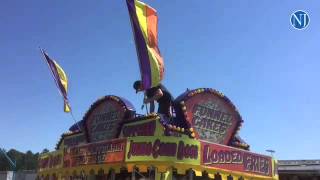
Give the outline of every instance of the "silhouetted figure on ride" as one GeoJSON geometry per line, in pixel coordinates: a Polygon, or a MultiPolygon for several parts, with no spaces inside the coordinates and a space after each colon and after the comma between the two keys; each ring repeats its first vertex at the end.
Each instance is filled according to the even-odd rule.
{"type": "MultiPolygon", "coordinates": [[[[166,115],[167,117],[171,117],[171,113],[170,109],[172,104],[173,98],[171,94],[164,85],[160,84],[158,86],[145,90],[145,93],[144,104],[146,104],[150,103],[150,112],[154,112],[154,101],[157,101],[159,105],[158,108],[158,113],[166,115]]],[[[143,91],[142,84],[142,82],[140,81],[136,81],[133,86],[136,91],[136,93],[142,91],[143,91]]]]}

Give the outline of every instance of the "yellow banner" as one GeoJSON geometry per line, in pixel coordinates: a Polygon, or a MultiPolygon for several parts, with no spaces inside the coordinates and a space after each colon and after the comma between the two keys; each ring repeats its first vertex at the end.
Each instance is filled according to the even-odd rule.
{"type": "Polygon", "coordinates": [[[128,138],[126,149],[126,162],[130,162],[145,161],[143,162],[152,161],[162,161],[180,163],[185,163],[195,165],[200,165],[200,142],[196,140],[187,138],[169,137],[158,137],[132,137],[128,138]]]}

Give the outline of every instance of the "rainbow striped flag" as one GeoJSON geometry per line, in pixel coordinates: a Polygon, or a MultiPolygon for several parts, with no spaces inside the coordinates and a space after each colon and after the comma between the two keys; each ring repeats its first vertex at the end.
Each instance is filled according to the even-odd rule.
{"type": "Polygon", "coordinates": [[[64,71],[57,62],[50,58],[47,53],[43,50],[41,48],[41,51],[44,56],[50,70],[51,70],[52,76],[58,89],[60,93],[63,98],[64,102],[64,112],[69,112],[71,111],[71,107],[70,107],[67,95],[68,87],[68,79],[64,71]]]}
{"type": "Polygon", "coordinates": [[[141,76],[142,81],[143,85],[143,89],[148,89],[159,85],[163,78],[164,72],[164,66],[163,59],[160,53],[158,46],[158,19],[156,10],[146,4],[136,0],[127,0],[127,4],[134,36],[138,58],[141,76]]]}

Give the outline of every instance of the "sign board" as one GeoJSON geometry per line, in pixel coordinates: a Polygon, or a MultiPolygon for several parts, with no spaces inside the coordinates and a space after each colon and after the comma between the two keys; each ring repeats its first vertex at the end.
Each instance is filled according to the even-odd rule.
{"type": "Polygon", "coordinates": [[[189,128],[194,128],[196,138],[214,143],[224,144],[227,145],[230,141],[232,137],[235,133],[238,127],[242,121],[240,116],[234,105],[223,95],[214,90],[210,89],[197,89],[189,92],[182,97],[176,98],[181,100],[175,103],[181,107],[178,107],[183,115],[189,128]]]}
{"type": "Polygon", "coordinates": [[[140,161],[144,162],[151,161],[164,161],[179,162],[183,162],[196,165],[200,165],[200,145],[199,141],[191,139],[187,139],[171,137],[167,137],[134,137],[128,138],[126,150],[126,162],[133,162],[140,161]]]}
{"type": "Polygon", "coordinates": [[[251,152],[230,147],[217,144],[210,144],[205,142],[201,142],[201,165],[207,166],[229,170],[254,174],[266,176],[272,176],[272,158],[267,156],[256,154],[251,152]]]}
{"type": "Polygon", "coordinates": [[[63,157],[63,152],[62,150],[58,150],[53,152],[40,155],[39,162],[38,160],[38,165],[39,171],[42,171],[47,169],[56,168],[60,168],[62,167],[63,157]]]}
{"type": "Polygon", "coordinates": [[[68,147],[79,145],[86,143],[86,138],[84,133],[78,133],[80,134],[71,135],[64,137],[63,142],[63,144],[65,148],[68,147]]]}
{"type": "Polygon", "coordinates": [[[106,97],[96,102],[85,116],[85,122],[89,140],[91,142],[96,142],[100,141],[109,140],[116,138],[120,127],[121,122],[125,119],[126,108],[119,98],[112,96],[106,96],[106,97]]]}
{"type": "Polygon", "coordinates": [[[157,120],[151,119],[152,120],[147,120],[134,122],[125,124],[123,125],[120,137],[125,137],[144,136],[154,136],[156,131],[157,124],[157,120]]]}
{"type": "Polygon", "coordinates": [[[145,136],[163,136],[164,134],[164,128],[159,119],[156,119],[159,117],[155,117],[145,120],[140,120],[140,119],[134,122],[130,122],[123,124],[122,129],[120,135],[120,137],[126,137],[145,136]]]}
{"type": "Polygon", "coordinates": [[[98,164],[111,163],[122,162],[124,161],[126,141],[125,139],[117,139],[119,140],[107,141],[101,142],[88,144],[74,147],[66,148],[64,153],[63,166],[66,167],[75,167],[81,165],[98,164]]]}

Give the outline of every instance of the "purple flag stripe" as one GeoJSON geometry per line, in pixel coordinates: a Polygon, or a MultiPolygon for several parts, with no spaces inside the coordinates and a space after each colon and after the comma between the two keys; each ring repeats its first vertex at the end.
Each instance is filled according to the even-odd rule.
{"type": "Polygon", "coordinates": [[[139,60],[140,72],[141,72],[142,80],[144,88],[145,89],[151,88],[152,83],[151,80],[151,69],[147,47],[145,40],[143,36],[142,31],[140,28],[139,22],[137,17],[136,12],[134,0],[127,0],[128,11],[129,11],[132,28],[133,30],[136,47],[137,52],[139,60]]]}
{"type": "Polygon", "coordinates": [[[61,82],[58,72],[54,63],[48,55],[44,52],[44,55],[47,61],[54,78],[55,81],[58,86],[58,88],[60,91],[64,99],[64,100],[68,101],[67,94],[67,93],[64,87],[61,82]]]}

